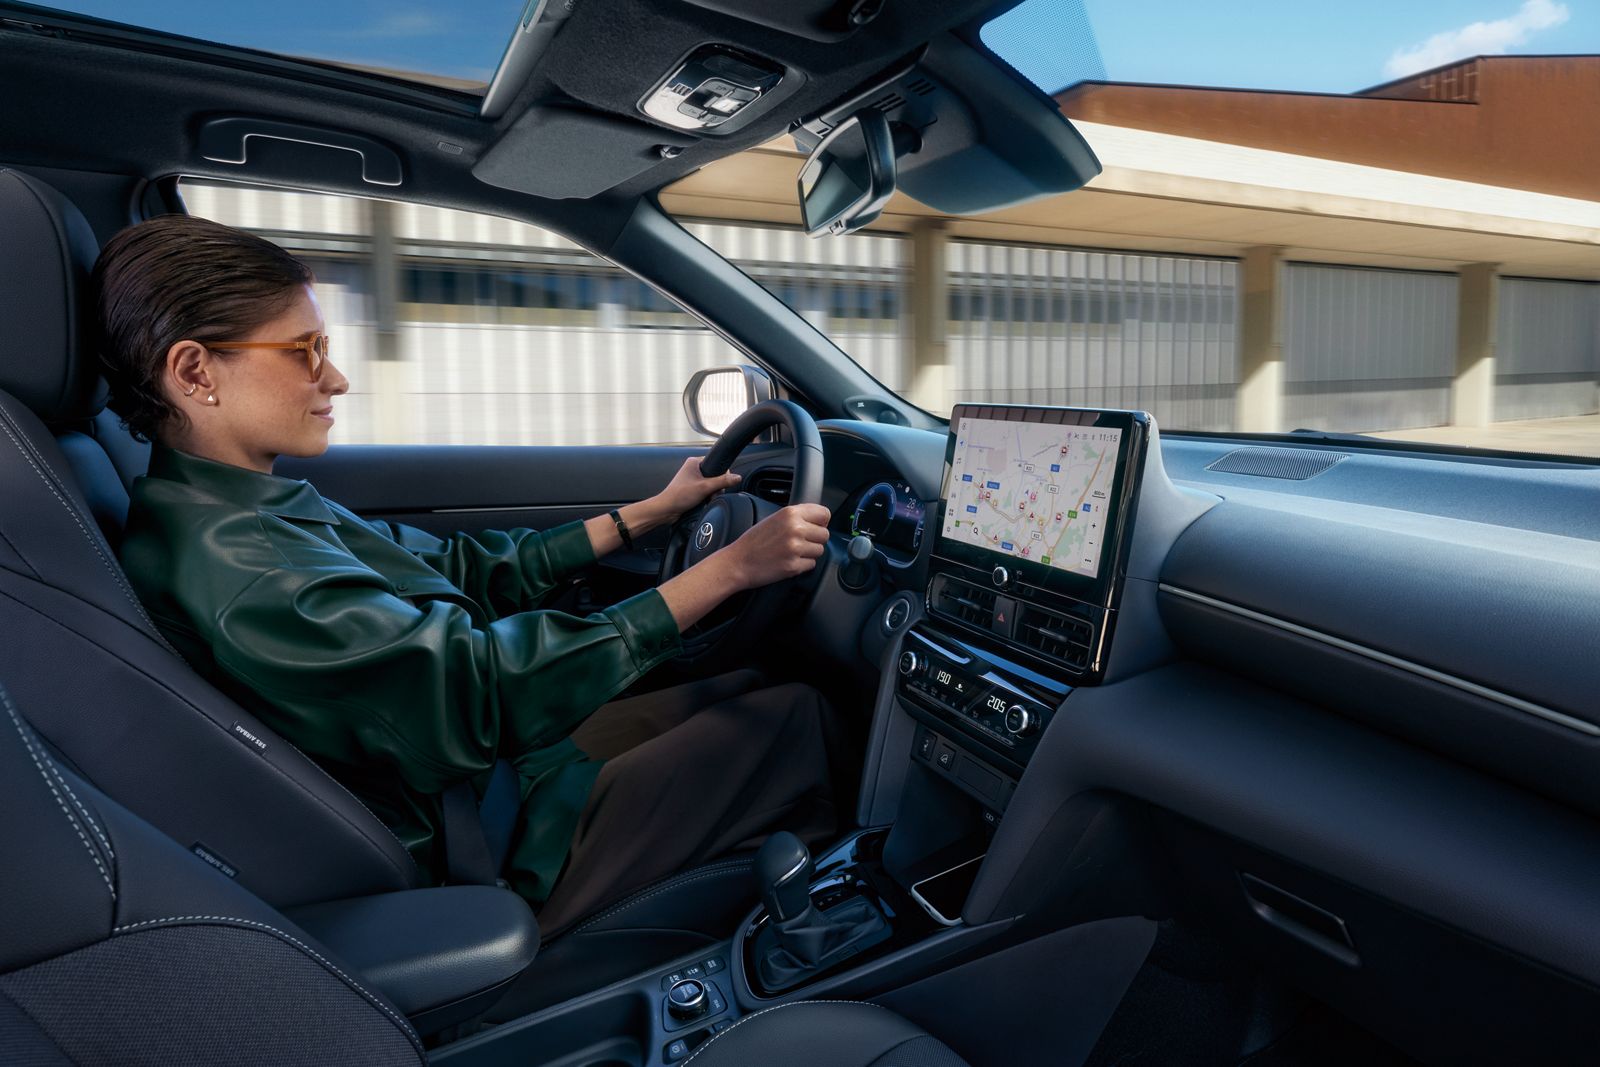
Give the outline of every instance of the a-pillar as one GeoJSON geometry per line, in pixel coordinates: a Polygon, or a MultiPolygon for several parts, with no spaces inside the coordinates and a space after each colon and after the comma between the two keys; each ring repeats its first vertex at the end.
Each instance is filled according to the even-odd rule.
{"type": "Polygon", "coordinates": [[[1493,420],[1493,395],[1496,363],[1498,283],[1497,264],[1479,263],[1462,267],[1459,272],[1459,301],[1456,362],[1451,394],[1451,425],[1473,427],[1485,426],[1493,420]]]}
{"type": "Polygon", "coordinates": [[[948,311],[947,235],[943,219],[918,218],[913,224],[911,232],[909,365],[908,369],[909,397],[916,404],[928,410],[941,413],[948,412],[953,401],[954,384],[947,341],[948,311]]]}
{"type": "Polygon", "coordinates": [[[1239,382],[1236,394],[1235,428],[1242,432],[1279,432],[1283,431],[1284,385],[1283,343],[1282,249],[1275,246],[1256,246],[1247,249],[1242,261],[1240,288],[1242,299],[1239,336],[1239,382]]]}
{"type": "Polygon", "coordinates": [[[371,251],[370,268],[374,321],[372,362],[367,366],[371,379],[366,388],[371,394],[372,415],[370,429],[372,443],[396,444],[409,443],[404,392],[406,367],[401,361],[398,321],[399,257],[396,243],[393,202],[374,198],[367,201],[371,251]]]}

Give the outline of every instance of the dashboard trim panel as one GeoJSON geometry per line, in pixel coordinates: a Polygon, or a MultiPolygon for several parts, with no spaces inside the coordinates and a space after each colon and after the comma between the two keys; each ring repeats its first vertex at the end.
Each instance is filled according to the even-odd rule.
{"type": "Polygon", "coordinates": [[[1600,737],[1600,726],[1526,700],[1388,653],[1239,605],[1163,582],[1158,587],[1161,592],[1186,599],[1360,656],[1524,713],[1590,736],[1600,737]]]}

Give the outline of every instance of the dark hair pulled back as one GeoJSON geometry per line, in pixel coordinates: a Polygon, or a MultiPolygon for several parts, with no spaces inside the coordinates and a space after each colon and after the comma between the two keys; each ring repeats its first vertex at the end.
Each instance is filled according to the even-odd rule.
{"type": "Polygon", "coordinates": [[[168,420],[187,420],[161,390],[169,348],[184,339],[205,343],[242,339],[289,308],[301,287],[315,281],[311,269],[275,244],[253,234],[202,218],[176,214],[159,216],[124,229],[104,246],[92,271],[92,285],[97,299],[100,357],[111,386],[110,406],[136,438],[150,442],[168,420]]]}

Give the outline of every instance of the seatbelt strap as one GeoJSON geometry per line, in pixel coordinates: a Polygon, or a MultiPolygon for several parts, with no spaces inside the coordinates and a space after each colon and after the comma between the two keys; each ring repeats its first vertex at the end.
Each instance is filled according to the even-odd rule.
{"type": "Polygon", "coordinates": [[[479,814],[477,797],[470,780],[460,782],[444,791],[441,797],[448,884],[494,885],[497,879],[488,844],[479,814]]]}

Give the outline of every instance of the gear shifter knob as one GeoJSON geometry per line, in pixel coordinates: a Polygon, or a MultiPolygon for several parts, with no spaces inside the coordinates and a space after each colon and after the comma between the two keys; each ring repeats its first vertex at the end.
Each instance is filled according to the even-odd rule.
{"type": "Polygon", "coordinates": [[[809,884],[814,874],[814,866],[806,846],[792,832],[780,831],[770,835],[758,852],[753,865],[762,902],[774,921],[781,922],[795,918],[810,908],[809,884]]]}

